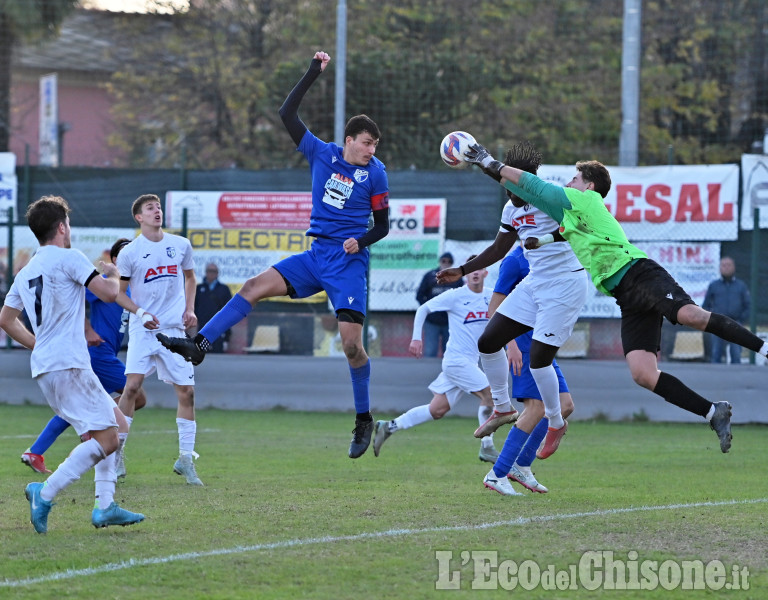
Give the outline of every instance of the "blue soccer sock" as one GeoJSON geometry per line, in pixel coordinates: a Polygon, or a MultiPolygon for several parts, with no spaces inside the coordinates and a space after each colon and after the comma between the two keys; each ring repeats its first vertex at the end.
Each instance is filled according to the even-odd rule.
{"type": "Polygon", "coordinates": [[[355,410],[358,415],[368,413],[370,408],[369,397],[370,373],[370,359],[362,367],[349,367],[352,385],[355,410]]]}
{"type": "Polygon", "coordinates": [[[509,472],[511,467],[515,462],[522,448],[528,439],[530,435],[517,427],[513,427],[510,431],[497,460],[493,467],[493,470],[497,477],[506,477],[509,472]]]}
{"type": "Polygon", "coordinates": [[[252,311],[252,306],[244,297],[237,293],[211,319],[200,331],[198,335],[202,335],[207,340],[212,343],[247,316],[252,311]]]}
{"type": "Polygon", "coordinates": [[[549,423],[548,419],[542,418],[530,435],[527,441],[518,456],[516,462],[518,466],[525,467],[530,467],[536,456],[536,453],[542,441],[545,437],[548,429],[549,423]]]}
{"type": "Polygon", "coordinates": [[[43,455],[51,446],[54,442],[70,425],[67,421],[56,415],[48,422],[48,423],[30,448],[30,452],[34,454],[43,455]]]}

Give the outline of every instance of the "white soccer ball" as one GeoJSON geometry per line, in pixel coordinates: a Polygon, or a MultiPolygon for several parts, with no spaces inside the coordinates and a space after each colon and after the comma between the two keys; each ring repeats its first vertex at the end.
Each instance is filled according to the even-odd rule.
{"type": "Polygon", "coordinates": [[[452,168],[463,168],[469,165],[464,154],[469,148],[469,146],[476,143],[475,137],[463,131],[454,131],[445,136],[440,145],[440,152],[443,162],[448,166],[452,168]]]}

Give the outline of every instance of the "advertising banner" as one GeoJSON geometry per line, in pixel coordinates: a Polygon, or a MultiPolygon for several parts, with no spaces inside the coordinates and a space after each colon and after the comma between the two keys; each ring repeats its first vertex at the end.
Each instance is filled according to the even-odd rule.
{"type": "Polygon", "coordinates": [[[742,155],[742,194],[741,229],[746,230],[752,230],[754,225],[754,212],[757,208],[759,212],[759,225],[761,229],[768,228],[768,155],[742,155]]]}
{"type": "MultiPolygon", "coordinates": [[[[739,169],[737,165],[696,165],[688,166],[609,167],[612,181],[611,189],[604,203],[620,223],[631,241],[647,240],[710,241],[736,240],[738,236],[738,203],[739,169]]],[[[537,173],[541,178],[562,185],[567,184],[577,172],[574,166],[556,165],[543,165],[537,173]]]]}
{"type": "Polygon", "coordinates": [[[18,183],[15,170],[16,168],[16,159],[15,154],[8,152],[2,152],[0,155],[0,223],[8,223],[8,217],[9,209],[13,209],[14,222],[19,222],[17,204],[18,183]]]}

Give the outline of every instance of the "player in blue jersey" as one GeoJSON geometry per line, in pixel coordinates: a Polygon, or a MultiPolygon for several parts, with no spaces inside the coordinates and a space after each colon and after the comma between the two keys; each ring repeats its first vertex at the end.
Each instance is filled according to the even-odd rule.
{"type": "Polygon", "coordinates": [[[312,134],[298,116],[298,107],[306,92],[328,65],[331,57],[324,52],[316,52],[307,71],[288,96],[278,112],[292,139],[309,162],[312,178],[312,208],[307,235],[315,238],[309,250],[286,258],[246,282],[239,291],[200,331],[194,339],[156,335],[163,345],[196,365],[201,362],[214,341],[246,316],[259,300],[288,295],[293,298],[304,298],[325,290],[335,310],[343,348],[349,363],[356,417],[349,453],[349,458],[359,458],[369,446],[374,425],[369,409],[370,362],[362,341],[362,330],[365,317],[369,254],[368,247],[386,236],[389,230],[388,181],[384,164],[374,157],[380,136],[377,124],[366,115],[356,115],[346,123],[343,146],[324,142],[312,134]],[[372,212],[373,226],[369,231],[368,224],[372,212]]]}
{"type": "MultiPolygon", "coordinates": [[[[516,481],[532,492],[547,493],[548,489],[537,481],[531,469],[536,453],[548,430],[549,421],[544,414],[544,405],[536,383],[530,370],[530,351],[533,334],[532,330],[517,337],[508,344],[507,350],[512,378],[512,393],[517,400],[523,403],[524,410],[509,433],[501,453],[497,459],[499,477],[503,478],[505,473],[510,480],[516,481]]],[[[522,248],[519,244],[500,264],[499,275],[489,307],[489,318],[493,316],[495,310],[519,283],[528,275],[529,265],[522,248]]],[[[573,412],[574,404],[565,379],[555,359],[553,365],[557,375],[561,407],[563,418],[567,418],[573,412]]],[[[508,493],[511,486],[504,486],[508,493]]]]}
{"type": "MultiPolygon", "coordinates": [[[[109,303],[101,300],[87,288],[85,297],[89,308],[90,318],[85,319],[85,333],[90,359],[91,367],[108,394],[121,394],[126,383],[125,366],[117,357],[121,347],[127,319],[127,315],[117,303],[109,303]]],[[[61,434],[69,427],[69,423],[56,414],[48,423],[31,447],[22,454],[21,461],[38,473],[50,473],[44,462],[44,454],[61,434]]],[[[126,477],[123,459],[123,446],[128,433],[121,433],[119,435],[119,445],[116,457],[116,473],[119,478],[126,477]]],[[[113,265],[116,261],[117,256],[122,248],[129,243],[129,239],[121,238],[114,243],[110,250],[110,258],[113,265]]],[[[145,406],[146,398],[142,388],[136,409],[145,406]]],[[[129,424],[133,418],[125,417],[129,424]]]]}

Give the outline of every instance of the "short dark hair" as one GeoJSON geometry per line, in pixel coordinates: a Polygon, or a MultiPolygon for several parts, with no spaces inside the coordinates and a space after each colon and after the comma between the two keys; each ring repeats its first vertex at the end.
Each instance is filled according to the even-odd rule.
{"type": "Polygon", "coordinates": [[[112,259],[116,258],[124,247],[130,243],[130,240],[126,238],[120,238],[113,244],[110,250],[110,258],[112,259]]]}
{"type": "Polygon", "coordinates": [[[360,114],[349,119],[345,126],[344,136],[354,138],[361,133],[368,132],[375,140],[380,140],[381,136],[380,131],[376,123],[371,118],[364,114],[360,114]]]}
{"type": "Polygon", "coordinates": [[[66,200],[59,196],[46,195],[29,205],[26,214],[28,225],[38,241],[42,245],[52,240],[55,236],[59,224],[65,222],[71,210],[66,200]]]}
{"type": "Polygon", "coordinates": [[[611,180],[610,175],[606,167],[601,163],[594,160],[577,162],[575,166],[582,175],[582,179],[587,182],[594,184],[595,191],[605,198],[610,190],[611,186],[611,180]]]}
{"type": "Polygon", "coordinates": [[[149,202],[154,202],[152,201],[160,202],[160,198],[154,194],[143,194],[134,201],[132,205],[132,214],[134,217],[140,213],[141,213],[143,205],[149,202]]]}

